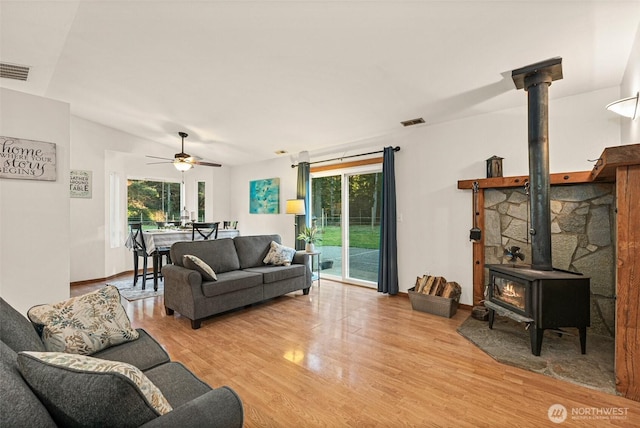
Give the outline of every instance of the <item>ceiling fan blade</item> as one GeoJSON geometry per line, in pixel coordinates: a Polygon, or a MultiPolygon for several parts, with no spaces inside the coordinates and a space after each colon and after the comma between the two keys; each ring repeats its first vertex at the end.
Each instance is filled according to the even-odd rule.
{"type": "Polygon", "coordinates": [[[147,165],[160,164],[169,164],[174,162],[172,161],[165,161],[161,162],[150,162],[146,163],[147,165]]]}
{"type": "Polygon", "coordinates": [[[203,161],[193,161],[189,163],[191,163],[195,165],[209,166],[214,167],[221,167],[222,165],[218,163],[215,163],[203,161]]]}
{"type": "Polygon", "coordinates": [[[161,157],[154,156],[148,155],[146,155],[146,157],[158,159],[164,159],[162,160],[172,161],[173,159],[161,157]]]}
{"type": "Polygon", "coordinates": [[[221,164],[211,162],[201,161],[199,157],[190,155],[184,152],[184,140],[189,134],[182,132],[177,133],[181,138],[181,152],[175,154],[174,159],[147,155],[147,157],[157,159],[161,159],[167,162],[159,162],[149,163],[147,164],[166,163],[173,163],[177,165],[183,164],[196,165],[208,166],[215,167],[221,167],[221,164]]]}

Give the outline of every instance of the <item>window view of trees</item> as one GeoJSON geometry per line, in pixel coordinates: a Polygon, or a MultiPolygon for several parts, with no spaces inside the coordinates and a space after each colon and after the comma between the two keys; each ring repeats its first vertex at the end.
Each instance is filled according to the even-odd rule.
{"type": "Polygon", "coordinates": [[[163,182],[143,180],[128,180],[127,185],[127,193],[128,205],[127,209],[128,223],[141,222],[148,228],[156,228],[156,222],[169,221],[179,221],[181,209],[180,202],[180,183],[163,182]]]}
{"type": "MultiPolygon", "coordinates": [[[[368,173],[348,176],[349,207],[349,220],[351,245],[363,248],[377,248],[379,244],[379,230],[381,209],[382,173],[368,173]]],[[[341,226],[342,214],[342,179],[341,175],[325,177],[314,178],[312,182],[312,218],[321,235],[322,245],[327,246],[342,246],[341,226]]]]}
{"type": "Polygon", "coordinates": [[[205,220],[205,182],[198,182],[198,221],[200,222],[204,222],[205,220]]]}
{"type": "Polygon", "coordinates": [[[373,173],[349,176],[349,239],[351,247],[366,249],[379,249],[380,233],[381,198],[382,190],[382,173],[373,173]]]}

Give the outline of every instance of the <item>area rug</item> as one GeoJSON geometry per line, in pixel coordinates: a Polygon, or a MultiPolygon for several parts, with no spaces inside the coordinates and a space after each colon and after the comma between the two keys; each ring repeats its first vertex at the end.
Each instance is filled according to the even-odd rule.
{"type": "Polygon", "coordinates": [[[540,356],[534,356],[531,352],[529,334],[524,328],[524,324],[502,317],[496,317],[492,330],[488,328],[488,322],[475,319],[470,317],[459,326],[458,332],[500,363],[510,365],[583,386],[616,395],[614,369],[614,338],[587,334],[586,355],[581,354],[577,329],[566,328],[567,334],[560,335],[552,331],[545,330],[540,356]]]}
{"type": "Polygon", "coordinates": [[[108,281],[106,285],[112,285],[118,288],[122,297],[129,301],[133,301],[148,298],[160,296],[164,295],[164,284],[163,279],[160,279],[158,283],[158,290],[154,292],[153,280],[147,280],[145,286],[145,290],[142,290],[141,279],[138,279],[135,289],[133,286],[133,278],[128,278],[128,279],[108,281]]]}

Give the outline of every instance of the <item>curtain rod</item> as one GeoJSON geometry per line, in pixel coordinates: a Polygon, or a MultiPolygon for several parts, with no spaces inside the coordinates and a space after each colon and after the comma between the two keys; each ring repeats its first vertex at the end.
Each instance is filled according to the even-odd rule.
{"type": "MultiPolygon", "coordinates": [[[[317,161],[313,162],[309,162],[310,165],[314,164],[327,162],[346,159],[349,158],[364,156],[375,154],[383,153],[384,151],[385,150],[381,150],[372,152],[365,153],[352,155],[336,158],[317,161]]],[[[394,152],[400,151],[400,148],[401,147],[397,146],[393,148],[394,152]]],[[[294,168],[298,166],[298,164],[292,164],[290,168],[294,168]]]]}

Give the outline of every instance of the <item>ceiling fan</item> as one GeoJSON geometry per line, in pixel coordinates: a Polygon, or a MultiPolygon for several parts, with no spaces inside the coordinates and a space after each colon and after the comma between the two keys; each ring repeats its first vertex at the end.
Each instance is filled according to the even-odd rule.
{"type": "Polygon", "coordinates": [[[221,167],[221,164],[209,162],[198,160],[194,157],[184,152],[184,139],[189,135],[184,132],[179,132],[178,134],[182,139],[181,153],[176,153],[173,160],[171,159],[147,155],[147,157],[152,158],[158,159],[162,159],[166,162],[155,162],[149,164],[160,163],[172,163],[178,171],[184,172],[190,169],[195,165],[209,166],[214,167],[221,167]]]}

